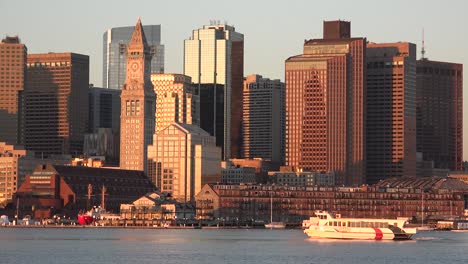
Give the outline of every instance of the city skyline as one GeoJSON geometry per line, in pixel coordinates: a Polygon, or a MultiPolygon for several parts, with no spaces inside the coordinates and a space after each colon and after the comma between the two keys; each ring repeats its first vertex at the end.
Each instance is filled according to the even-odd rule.
{"type": "MultiPolygon", "coordinates": [[[[218,2],[208,1],[201,4],[186,3],[186,8],[180,9],[173,3],[145,3],[149,7],[132,10],[121,4],[119,8],[109,6],[105,3],[93,3],[85,1],[79,6],[73,6],[74,13],[65,12],[70,6],[66,3],[51,1],[38,3],[23,1],[12,3],[0,3],[0,8],[6,13],[0,17],[0,32],[4,35],[18,35],[28,49],[28,53],[57,52],[69,51],[90,56],[90,82],[98,85],[102,83],[102,32],[108,28],[133,25],[136,17],[141,16],[146,24],[161,24],[161,41],[166,47],[165,65],[166,73],[183,73],[183,40],[190,36],[192,30],[207,24],[214,19],[234,25],[245,37],[245,76],[252,73],[260,74],[268,78],[284,80],[284,61],[287,57],[300,54],[304,39],[321,37],[321,21],[340,19],[353,22],[353,35],[366,37],[371,42],[390,42],[407,41],[417,44],[417,57],[420,58],[422,30],[425,29],[426,57],[432,60],[466,64],[468,57],[463,47],[468,37],[460,33],[457,26],[468,22],[463,13],[468,4],[462,1],[453,1],[450,6],[442,6],[434,1],[415,1],[405,4],[405,9],[401,8],[403,1],[389,6],[386,12],[377,11],[378,3],[367,1],[352,3],[337,1],[315,5],[304,1],[269,5],[268,11],[261,14],[257,11],[267,3],[262,1],[248,4],[242,1],[228,9],[215,9],[214,6],[220,6],[218,2]],[[86,13],[86,19],[79,19],[79,13],[86,13]],[[109,7],[114,12],[101,12],[109,7]],[[198,13],[191,10],[203,10],[198,13]],[[448,13],[451,16],[440,16],[448,13]],[[53,8],[44,8],[53,5],[53,8]],[[49,34],[43,32],[55,32],[49,34]]],[[[468,141],[464,140],[464,161],[468,156],[468,141]]],[[[468,115],[464,116],[466,126],[468,115]]],[[[468,100],[463,100],[466,108],[468,100]]],[[[463,133],[467,135],[468,129],[463,133]]]]}

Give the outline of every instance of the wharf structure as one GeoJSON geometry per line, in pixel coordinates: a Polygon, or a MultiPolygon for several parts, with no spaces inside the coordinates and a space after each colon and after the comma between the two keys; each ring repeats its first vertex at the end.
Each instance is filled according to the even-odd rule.
{"type": "Polygon", "coordinates": [[[26,176],[24,183],[20,186],[14,197],[15,207],[18,206],[19,217],[29,214],[35,218],[48,218],[59,212],[71,217],[75,217],[80,210],[87,210],[96,205],[105,205],[106,210],[114,213],[119,211],[121,204],[128,204],[139,198],[147,193],[155,191],[155,187],[142,171],[101,168],[81,167],[39,164],[31,174],[26,176]],[[103,195],[102,188],[106,189],[103,195]],[[104,196],[105,204],[102,200],[104,196]]]}
{"type": "Polygon", "coordinates": [[[400,177],[384,180],[373,186],[353,187],[303,187],[280,185],[228,185],[224,184],[210,185],[205,185],[196,197],[197,218],[208,220],[238,221],[242,223],[253,221],[263,221],[268,222],[270,218],[270,210],[272,210],[273,220],[297,224],[312,215],[317,210],[327,210],[335,213],[339,213],[344,217],[383,218],[412,217],[416,219],[433,219],[464,215],[468,207],[468,185],[456,179],[438,177],[421,179],[400,177]]]}

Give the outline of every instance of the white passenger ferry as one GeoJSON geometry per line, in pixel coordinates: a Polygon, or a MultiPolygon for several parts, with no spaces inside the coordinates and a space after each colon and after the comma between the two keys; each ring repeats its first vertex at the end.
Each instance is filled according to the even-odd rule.
{"type": "Polygon", "coordinates": [[[316,238],[345,239],[376,240],[409,240],[418,231],[414,228],[405,228],[404,226],[408,219],[407,218],[389,219],[377,219],[355,218],[341,218],[340,215],[333,215],[332,213],[325,211],[316,211],[315,216],[306,221],[306,228],[304,231],[309,237],[316,238]]]}

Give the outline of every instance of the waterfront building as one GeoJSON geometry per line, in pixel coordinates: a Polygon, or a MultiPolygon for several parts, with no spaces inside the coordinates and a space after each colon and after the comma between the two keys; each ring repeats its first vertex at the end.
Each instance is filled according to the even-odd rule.
{"type": "Polygon", "coordinates": [[[361,185],[365,179],[365,98],[366,84],[365,80],[366,62],[366,38],[351,38],[350,29],[350,22],[342,21],[324,21],[324,39],[313,39],[305,41],[303,54],[288,58],[285,63],[286,97],[286,132],[285,165],[309,171],[335,171],[337,185],[361,185]]]}
{"type": "Polygon", "coordinates": [[[148,168],[146,172],[151,181],[159,188],[161,192],[169,194],[178,201],[185,203],[194,201],[195,194],[199,192],[204,184],[220,182],[221,178],[221,149],[215,145],[215,138],[199,127],[194,125],[179,123],[173,123],[154,135],[153,144],[148,147],[148,168]]]}
{"type": "Polygon", "coordinates": [[[454,171],[463,171],[463,65],[455,63],[432,61],[424,58],[417,61],[416,109],[417,113],[417,151],[422,153],[422,157],[424,161],[434,161],[434,168],[447,169],[454,171]]]}
{"type": "Polygon", "coordinates": [[[152,144],[152,137],[155,127],[155,95],[150,78],[150,67],[151,55],[142,26],[139,18],[128,46],[127,57],[127,71],[126,80],[121,92],[120,143],[120,166],[122,169],[139,170],[144,171],[146,167],[148,145],[152,144]]]}
{"type": "Polygon", "coordinates": [[[239,167],[227,166],[229,167],[222,168],[221,171],[221,183],[226,184],[253,184],[257,183],[256,178],[255,168],[251,167],[239,167]]]}
{"type": "Polygon", "coordinates": [[[366,56],[367,70],[367,88],[366,103],[367,107],[366,152],[366,184],[374,184],[380,180],[392,177],[416,177],[416,44],[402,42],[396,43],[368,43],[366,56]]]}
{"type": "Polygon", "coordinates": [[[192,36],[184,41],[184,74],[190,77],[195,87],[195,91],[200,97],[200,127],[216,138],[216,145],[222,147],[223,160],[239,157],[241,144],[242,100],[244,45],[244,35],[236,31],[233,26],[214,22],[199,29],[193,30],[192,36]]]}
{"type": "Polygon", "coordinates": [[[19,37],[7,37],[0,42],[0,124],[2,124],[2,128],[0,130],[0,142],[5,142],[9,144],[23,144],[23,125],[22,121],[23,105],[23,99],[24,87],[26,76],[26,69],[27,49],[25,45],[21,43],[19,37]]]}
{"type": "Polygon", "coordinates": [[[191,85],[191,78],[185,75],[179,74],[152,74],[151,79],[156,96],[156,126],[155,133],[157,133],[174,122],[188,124],[199,125],[199,96],[194,94],[191,85]]]}
{"type": "Polygon", "coordinates": [[[147,193],[155,191],[155,187],[147,178],[142,171],[101,168],[95,168],[79,166],[65,166],[45,164],[39,164],[31,174],[26,176],[26,180],[18,189],[15,198],[19,199],[19,205],[20,217],[28,214],[36,218],[49,218],[59,212],[67,216],[74,217],[82,210],[87,210],[94,206],[102,204],[102,196],[105,199],[105,209],[110,212],[119,212],[121,204],[130,203],[147,193]],[[104,196],[102,195],[104,186],[105,190],[104,196]],[[38,194],[37,190],[42,190],[38,194]]]}
{"type": "Polygon", "coordinates": [[[45,54],[27,54],[27,78],[24,95],[25,106],[24,119],[25,149],[34,151],[37,157],[47,157],[53,155],[71,154],[78,155],[82,153],[84,135],[88,129],[88,114],[89,56],[72,53],[49,53],[45,54]]]}
{"type": "Polygon", "coordinates": [[[221,219],[244,225],[252,220],[269,222],[271,211],[275,219],[279,219],[292,225],[300,225],[303,219],[308,219],[317,210],[326,210],[344,217],[363,218],[379,218],[414,217],[419,223],[422,217],[426,219],[432,219],[445,218],[451,216],[463,216],[464,212],[468,207],[468,185],[456,179],[433,177],[435,178],[414,178],[400,177],[381,181],[378,185],[358,187],[304,187],[280,185],[227,185],[223,184],[211,185],[205,185],[196,196],[197,218],[210,219],[221,219]]]}
{"type": "MultiPolygon", "coordinates": [[[[128,46],[134,30],[134,26],[129,26],[125,27],[117,27],[106,30],[103,35],[103,81],[102,86],[105,88],[121,90],[125,83],[127,74],[127,66],[128,46]]],[[[161,25],[146,25],[142,27],[146,38],[151,58],[151,73],[164,73],[164,45],[161,44],[161,25]]]]}
{"type": "Polygon", "coordinates": [[[129,204],[122,204],[120,208],[120,219],[126,220],[127,224],[146,226],[161,226],[174,225],[178,222],[182,223],[188,219],[195,219],[195,209],[191,203],[186,204],[178,202],[172,198],[158,192],[150,192],[129,204]]]}
{"type": "Polygon", "coordinates": [[[243,141],[242,154],[242,158],[261,158],[282,164],[284,160],[285,115],[285,85],[279,80],[271,80],[258,75],[249,75],[244,79],[243,102],[242,143],[243,141]]]}

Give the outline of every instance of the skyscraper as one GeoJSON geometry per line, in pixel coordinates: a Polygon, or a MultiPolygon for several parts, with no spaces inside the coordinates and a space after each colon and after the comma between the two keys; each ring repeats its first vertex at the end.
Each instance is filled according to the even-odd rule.
{"type": "Polygon", "coordinates": [[[303,54],[288,58],[285,63],[286,97],[286,165],[306,170],[323,171],[334,171],[337,176],[336,180],[337,184],[355,185],[363,183],[365,178],[365,91],[366,87],[365,76],[365,60],[366,38],[351,38],[349,33],[343,32],[342,28],[350,28],[350,22],[340,21],[331,21],[324,24],[324,39],[314,39],[305,41],[303,54]]]}
{"type": "Polygon", "coordinates": [[[10,144],[23,144],[22,107],[24,86],[26,74],[26,69],[27,49],[25,45],[21,43],[18,37],[6,37],[0,44],[0,122],[1,126],[0,133],[0,142],[4,141],[10,144]]]}
{"type": "Polygon", "coordinates": [[[72,53],[48,53],[46,54],[27,54],[27,79],[25,89],[25,145],[27,150],[34,150],[37,157],[47,157],[53,154],[69,154],[78,155],[82,153],[84,135],[88,128],[88,107],[89,69],[89,56],[72,53]]]}
{"type": "Polygon", "coordinates": [[[169,193],[176,199],[182,202],[194,201],[194,197],[201,189],[204,184],[221,182],[221,149],[215,145],[215,138],[199,127],[194,125],[179,123],[173,123],[167,126],[154,135],[153,145],[148,147],[148,167],[147,174],[150,179],[162,192],[169,193]]]}
{"type": "Polygon", "coordinates": [[[145,171],[146,167],[148,145],[152,144],[152,138],[155,127],[155,94],[150,80],[151,56],[150,49],[147,44],[140,20],[139,18],[128,46],[127,55],[127,69],[126,80],[121,92],[121,120],[120,125],[121,129],[120,138],[120,169],[139,170],[145,171]]]}
{"type": "MultiPolygon", "coordinates": [[[[127,53],[128,45],[134,29],[135,28],[132,26],[107,29],[103,36],[103,87],[113,89],[122,89],[126,79],[127,53]]],[[[164,45],[161,45],[161,25],[148,25],[143,27],[143,30],[147,39],[148,48],[151,55],[151,73],[164,73],[164,45]]]]}
{"type": "Polygon", "coordinates": [[[199,124],[199,95],[194,95],[191,83],[191,78],[185,75],[179,74],[152,74],[151,79],[156,96],[156,128],[155,133],[157,133],[174,122],[197,125],[199,124]]]}
{"type": "Polygon", "coordinates": [[[367,94],[366,98],[367,110],[366,151],[367,159],[366,180],[367,184],[374,184],[381,180],[393,177],[416,177],[416,44],[400,42],[398,43],[385,43],[381,44],[367,43],[367,94]]]}
{"type": "Polygon", "coordinates": [[[243,102],[243,120],[242,124],[243,140],[242,156],[245,158],[261,158],[281,164],[284,160],[285,107],[285,85],[279,80],[271,80],[258,75],[249,75],[244,79],[243,102]]]}
{"type": "Polygon", "coordinates": [[[216,145],[222,147],[223,159],[240,156],[241,138],[242,104],[243,69],[243,34],[236,32],[234,27],[225,24],[213,23],[210,25],[206,25],[202,28],[193,30],[191,38],[184,41],[184,74],[192,78],[197,93],[200,97],[200,124],[201,128],[216,137],[216,145]]]}
{"type": "Polygon", "coordinates": [[[417,61],[417,91],[416,95],[417,101],[417,151],[421,153],[424,161],[432,161],[435,168],[459,171],[463,170],[463,65],[455,63],[432,61],[424,58],[417,61]]]}
{"type": "Polygon", "coordinates": [[[109,89],[90,86],[88,96],[89,94],[89,126],[88,133],[96,133],[99,128],[111,128],[114,133],[120,133],[120,116],[121,108],[120,110],[121,101],[120,103],[121,90],[113,89],[109,89]]]}

